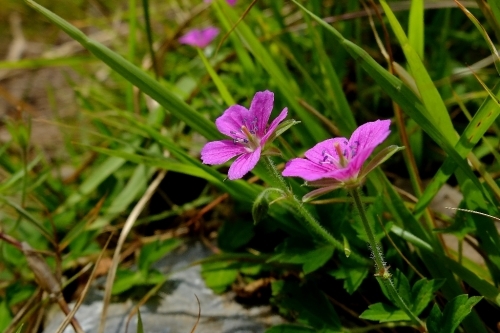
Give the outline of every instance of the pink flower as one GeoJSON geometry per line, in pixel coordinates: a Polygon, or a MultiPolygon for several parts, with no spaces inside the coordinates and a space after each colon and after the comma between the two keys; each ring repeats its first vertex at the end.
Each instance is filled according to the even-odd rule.
{"type": "Polygon", "coordinates": [[[215,27],[208,27],[204,29],[194,29],[189,31],[179,39],[180,43],[202,48],[206,47],[219,33],[219,29],[215,27]]]}
{"type": "Polygon", "coordinates": [[[377,120],[377,121],[365,123],[356,129],[349,140],[342,137],[329,139],[319,143],[304,153],[306,158],[295,158],[288,162],[283,171],[283,176],[300,177],[307,181],[307,185],[321,188],[311,192],[305,198],[319,195],[340,187],[355,187],[360,186],[362,181],[366,174],[385,160],[401,148],[394,146],[389,147],[378,155],[365,169],[362,169],[364,163],[372,153],[374,149],[388,137],[389,133],[390,120],[377,120]]]}
{"type": "MultiPolygon", "coordinates": [[[[236,4],[236,0],[226,0],[226,1],[229,5],[234,6],[236,4]]],[[[204,0],[205,3],[210,3],[213,1],[211,0],[204,0]]]]}
{"type": "Polygon", "coordinates": [[[217,119],[215,123],[219,131],[223,134],[231,138],[231,140],[225,140],[210,142],[205,145],[201,152],[201,158],[203,163],[213,165],[222,164],[234,157],[239,156],[229,168],[228,177],[231,180],[242,178],[246,174],[255,167],[267,143],[278,126],[284,119],[287,115],[287,108],[284,108],[277,118],[273,120],[269,126],[267,126],[273,108],[274,94],[267,90],[263,92],[257,92],[254,97],[248,110],[244,107],[239,105],[234,105],[230,107],[217,119]]]}

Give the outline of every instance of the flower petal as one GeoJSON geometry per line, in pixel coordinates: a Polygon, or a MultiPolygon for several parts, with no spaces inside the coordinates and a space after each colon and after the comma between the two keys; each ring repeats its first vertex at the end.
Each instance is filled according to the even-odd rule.
{"type": "Polygon", "coordinates": [[[255,118],[257,119],[257,130],[256,132],[259,137],[263,137],[265,133],[266,127],[273,108],[274,98],[274,94],[267,90],[262,92],[257,92],[254,96],[249,109],[250,113],[251,121],[255,118]]]}
{"type": "Polygon", "coordinates": [[[248,119],[250,115],[249,111],[245,107],[238,105],[234,105],[227,108],[224,112],[220,117],[216,119],[215,123],[217,128],[221,133],[233,138],[235,137],[231,132],[241,133],[241,127],[248,119]]]}
{"type": "Polygon", "coordinates": [[[356,151],[355,155],[351,160],[352,169],[353,168],[359,171],[366,160],[371,154],[375,148],[387,138],[390,132],[389,128],[391,121],[389,120],[377,120],[377,121],[365,123],[356,129],[353,133],[349,141],[349,145],[352,147],[356,147],[356,151]]]}
{"type": "Polygon", "coordinates": [[[300,158],[296,158],[291,160],[286,164],[285,168],[282,173],[283,176],[290,177],[300,177],[308,181],[312,181],[324,178],[326,174],[331,170],[317,163],[312,162],[306,159],[300,158]]]}
{"type": "Polygon", "coordinates": [[[219,29],[215,27],[208,27],[204,29],[193,29],[189,31],[179,39],[180,43],[198,47],[203,48],[207,46],[219,33],[219,29]]]}
{"type": "Polygon", "coordinates": [[[228,179],[232,180],[241,178],[254,168],[260,158],[261,152],[261,148],[259,147],[254,151],[250,153],[247,152],[238,157],[232,164],[229,169],[228,174],[228,179]]]}
{"type": "Polygon", "coordinates": [[[234,157],[241,154],[247,153],[247,151],[242,145],[236,144],[230,140],[222,140],[220,141],[216,141],[210,142],[205,145],[201,151],[201,158],[203,163],[206,164],[213,165],[222,164],[234,157]]]}
{"type": "Polygon", "coordinates": [[[261,145],[264,145],[272,134],[273,134],[277,127],[287,116],[288,111],[287,108],[284,108],[277,118],[274,119],[268,128],[266,134],[262,137],[261,141],[261,145]]]}
{"type": "MultiPolygon", "coordinates": [[[[334,138],[323,141],[317,144],[312,148],[305,152],[305,156],[310,160],[316,163],[323,161],[324,157],[323,152],[327,153],[331,156],[338,162],[339,158],[334,146],[335,144],[339,144],[342,151],[346,148],[348,144],[348,139],[341,137],[337,137],[339,138],[334,138]]],[[[333,164],[332,167],[328,166],[329,169],[336,168],[333,164]]]]}
{"type": "Polygon", "coordinates": [[[346,168],[340,169],[336,169],[324,174],[324,177],[331,178],[338,180],[340,182],[347,182],[350,180],[354,179],[358,176],[359,170],[354,168],[350,165],[349,164],[346,168]]]}

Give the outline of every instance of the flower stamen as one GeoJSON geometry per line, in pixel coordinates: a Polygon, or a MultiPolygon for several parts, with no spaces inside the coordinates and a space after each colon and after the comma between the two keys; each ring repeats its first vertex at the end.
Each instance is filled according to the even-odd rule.
{"type": "Polygon", "coordinates": [[[245,125],[242,125],[241,128],[242,133],[244,133],[246,137],[246,143],[247,143],[249,148],[253,150],[252,151],[259,147],[260,143],[260,140],[253,134],[256,134],[251,132],[245,125]]]}
{"type": "Polygon", "coordinates": [[[334,143],[334,148],[339,158],[339,163],[342,168],[345,168],[348,164],[348,160],[346,159],[347,151],[342,152],[340,145],[338,143],[334,143]]]}

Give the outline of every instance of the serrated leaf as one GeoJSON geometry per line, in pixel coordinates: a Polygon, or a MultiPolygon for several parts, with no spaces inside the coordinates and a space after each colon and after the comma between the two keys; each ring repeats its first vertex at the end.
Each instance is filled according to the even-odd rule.
{"type": "Polygon", "coordinates": [[[446,304],[443,313],[439,310],[439,307],[435,304],[427,320],[427,326],[429,333],[454,333],[456,329],[460,324],[472,311],[472,307],[478,303],[483,297],[479,296],[475,296],[468,298],[468,295],[464,294],[456,297],[446,304]]]}
{"type": "Polygon", "coordinates": [[[434,293],[444,284],[446,280],[444,279],[433,280],[421,279],[416,282],[412,288],[412,302],[410,303],[412,306],[411,308],[412,312],[418,315],[426,308],[429,303],[434,297],[434,293]]]}
{"type": "Polygon", "coordinates": [[[313,250],[305,254],[305,258],[308,260],[303,264],[303,270],[306,275],[318,269],[324,265],[332,256],[334,252],[334,246],[323,246],[323,247],[313,250]]]}
{"type": "Polygon", "coordinates": [[[459,325],[472,310],[472,307],[478,303],[483,297],[475,296],[468,298],[468,296],[464,294],[456,297],[448,303],[446,305],[443,312],[442,320],[441,324],[443,333],[453,333],[459,325]]]}
{"type": "Polygon", "coordinates": [[[356,291],[367,276],[369,271],[369,268],[365,266],[351,266],[343,264],[336,270],[332,271],[327,274],[329,274],[337,279],[344,279],[343,287],[349,294],[353,294],[356,291]]]}
{"type": "Polygon", "coordinates": [[[377,321],[381,323],[386,322],[402,321],[406,320],[410,320],[407,314],[402,310],[396,308],[390,305],[385,304],[381,303],[377,303],[369,306],[368,310],[365,310],[360,316],[360,318],[370,320],[377,321]]]}
{"type": "Polygon", "coordinates": [[[279,245],[277,247],[275,251],[277,254],[270,258],[268,261],[277,261],[283,263],[302,264],[305,275],[312,272],[323,266],[331,257],[334,251],[334,247],[330,245],[325,245],[315,249],[312,244],[304,243],[304,239],[299,239],[289,238],[279,245]]]}
{"type": "Polygon", "coordinates": [[[393,277],[393,282],[399,294],[406,304],[411,304],[411,288],[408,280],[404,274],[398,269],[397,269],[393,277]]]}
{"type": "Polygon", "coordinates": [[[442,314],[437,304],[434,304],[434,305],[430,313],[428,319],[427,317],[426,325],[429,333],[440,333],[441,325],[442,314]]]}

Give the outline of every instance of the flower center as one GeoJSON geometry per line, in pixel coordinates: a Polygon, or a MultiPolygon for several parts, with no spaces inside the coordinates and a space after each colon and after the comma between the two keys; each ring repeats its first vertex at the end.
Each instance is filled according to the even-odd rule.
{"type": "Polygon", "coordinates": [[[323,165],[327,164],[335,166],[335,168],[340,169],[346,168],[352,158],[356,156],[360,142],[356,141],[353,144],[348,146],[348,141],[344,142],[345,147],[343,151],[342,148],[338,142],[334,144],[334,149],[336,153],[336,156],[331,155],[325,150],[322,151],[322,159],[318,162],[323,165]]]}
{"type": "Polygon", "coordinates": [[[257,124],[258,120],[256,116],[248,126],[248,122],[245,118],[244,123],[241,127],[239,132],[234,131],[230,131],[233,137],[233,142],[236,144],[241,144],[245,146],[250,151],[255,151],[260,145],[260,139],[257,134],[257,124]]]}

